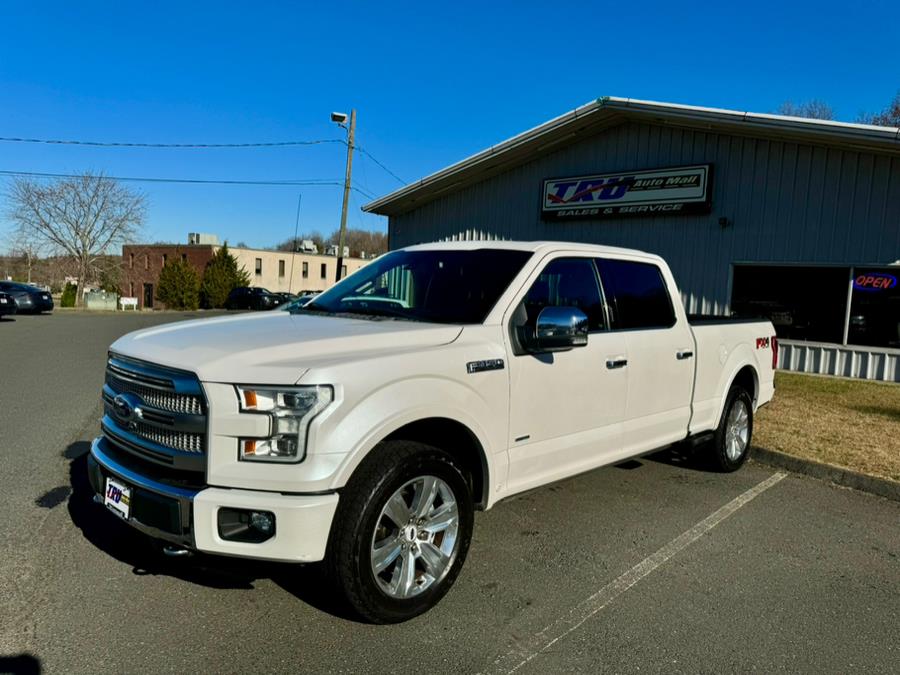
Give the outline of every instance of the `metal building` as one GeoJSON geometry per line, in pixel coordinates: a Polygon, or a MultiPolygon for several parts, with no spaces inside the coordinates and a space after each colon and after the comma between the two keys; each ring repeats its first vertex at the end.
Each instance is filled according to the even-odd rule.
{"type": "Polygon", "coordinates": [[[787,368],[900,382],[900,129],[604,97],[507,140],[366,205],[364,210],[388,216],[390,248],[443,239],[569,240],[637,248],[664,256],[671,266],[690,314],[760,314],[770,316],[781,338],[781,362],[787,368]]]}

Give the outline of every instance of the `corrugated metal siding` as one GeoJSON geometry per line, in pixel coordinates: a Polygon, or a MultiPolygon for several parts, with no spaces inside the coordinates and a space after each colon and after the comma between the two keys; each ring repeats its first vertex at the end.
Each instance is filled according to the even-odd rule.
{"type": "Polygon", "coordinates": [[[727,313],[731,263],[741,261],[835,263],[845,264],[890,263],[900,258],[900,158],[840,149],[630,122],[560,149],[464,189],[442,196],[390,221],[390,241],[392,248],[450,238],[478,239],[567,240],[622,246],[654,252],[666,258],[673,270],[689,313],[727,313]],[[713,209],[710,215],[637,217],[616,219],[543,222],[540,218],[541,181],[550,177],[704,163],[714,163],[713,209]],[[727,217],[729,226],[721,228],[718,218],[727,217]]]}
{"type": "Polygon", "coordinates": [[[779,340],[779,368],[790,371],[894,382],[900,382],[900,350],[895,350],[794,341],[779,340]]]}

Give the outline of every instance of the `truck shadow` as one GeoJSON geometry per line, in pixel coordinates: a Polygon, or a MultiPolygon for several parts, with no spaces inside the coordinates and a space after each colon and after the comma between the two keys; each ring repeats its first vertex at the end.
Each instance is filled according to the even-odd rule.
{"type": "Polygon", "coordinates": [[[126,525],[93,501],[93,492],[89,482],[87,470],[87,456],[90,450],[90,442],[80,441],[68,446],[63,455],[70,460],[70,475],[71,493],[67,505],[71,520],[89,542],[109,556],[131,567],[134,575],[141,576],[166,576],[203,587],[219,589],[256,590],[254,582],[268,579],[303,602],[330,615],[350,620],[356,619],[331,588],[321,564],[303,565],[250,560],[198,553],[186,558],[172,558],[164,554],[160,543],[126,525]]]}
{"type": "Polygon", "coordinates": [[[714,471],[702,452],[702,448],[693,447],[690,443],[682,442],[668,447],[645,456],[644,458],[654,462],[690,470],[704,472],[710,472],[714,471]]]}

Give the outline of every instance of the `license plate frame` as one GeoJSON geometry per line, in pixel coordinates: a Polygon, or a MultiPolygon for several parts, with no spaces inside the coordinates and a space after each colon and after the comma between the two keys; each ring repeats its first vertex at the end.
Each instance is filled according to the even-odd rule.
{"type": "Polygon", "coordinates": [[[131,515],[131,508],[132,488],[120,480],[110,477],[106,477],[105,483],[104,504],[108,509],[124,520],[129,520],[131,515]]]}

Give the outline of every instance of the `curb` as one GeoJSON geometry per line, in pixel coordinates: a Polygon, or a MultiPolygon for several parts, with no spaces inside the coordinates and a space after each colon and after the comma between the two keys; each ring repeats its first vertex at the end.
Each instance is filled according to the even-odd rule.
{"type": "Polygon", "coordinates": [[[900,501],[900,482],[868,475],[818,462],[813,460],[803,459],[768,449],[753,447],[751,453],[751,458],[757,462],[796,473],[803,474],[838,485],[870,493],[896,501],[900,501]]]}

